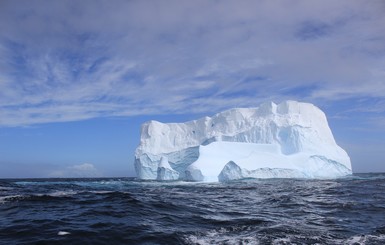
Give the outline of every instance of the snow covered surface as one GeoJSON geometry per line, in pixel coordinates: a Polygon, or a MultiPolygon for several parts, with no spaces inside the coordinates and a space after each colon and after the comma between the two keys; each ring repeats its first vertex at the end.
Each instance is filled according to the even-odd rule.
{"type": "Polygon", "coordinates": [[[271,102],[263,104],[255,108],[238,108],[225,111],[215,115],[184,123],[162,123],[155,121],[146,122],[142,125],[140,143],[135,153],[135,166],[138,177],[142,179],[203,181],[226,181],[245,178],[334,178],[352,174],[350,159],[346,152],[336,144],[325,115],[320,109],[311,104],[292,101],[286,101],[277,105],[271,102]]]}

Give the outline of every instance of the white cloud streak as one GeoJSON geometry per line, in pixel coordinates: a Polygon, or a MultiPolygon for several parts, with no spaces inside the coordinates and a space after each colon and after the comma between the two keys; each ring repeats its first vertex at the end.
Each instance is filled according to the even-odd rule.
{"type": "Polygon", "coordinates": [[[56,1],[1,1],[0,6],[0,126],[15,126],[49,122],[81,120],[98,117],[172,113],[213,112],[226,108],[240,106],[253,106],[267,99],[283,100],[287,97],[311,101],[336,101],[353,98],[368,97],[385,99],[385,5],[383,1],[270,1],[177,1],[171,0],[161,3],[157,1],[56,1]]]}

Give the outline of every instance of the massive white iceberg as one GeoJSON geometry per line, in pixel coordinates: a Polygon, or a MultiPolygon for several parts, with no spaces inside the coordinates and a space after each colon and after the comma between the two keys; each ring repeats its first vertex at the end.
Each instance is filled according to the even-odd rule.
{"type": "Polygon", "coordinates": [[[162,123],[155,121],[146,122],[142,125],[140,143],[135,153],[135,166],[138,178],[143,179],[200,181],[227,181],[245,178],[334,178],[351,174],[352,170],[349,156],[343,149],[336,144],[325,115],[321,110],[312,104],[293,101],[286,101],[279,104],[271,103],[265,103],[255,108],[238,108],[225,111],[215,115],[184,123],[162,123]]]}

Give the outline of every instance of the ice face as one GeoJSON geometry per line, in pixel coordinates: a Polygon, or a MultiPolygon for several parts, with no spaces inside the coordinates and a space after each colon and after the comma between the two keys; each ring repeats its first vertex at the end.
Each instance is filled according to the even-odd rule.
{"type": "Polygon", "coordinates": [[[157,180],[177,180],[179,177],[179,173],[173,169],[171,167],[168,161],[167,157],[163,156],[160,161],[157,171],[157,180]]]}
{"type": "Polygon", "coordinates": [[[135,165],[138,177],[144,179],[173,180],[177,179],[193,181],[225,181],[242,178],[271,178],[275,177],[284,178],[333,178],[351,174],[351,165],[349,157],[345,151],[336,144],[325,115],[321,110],[311,104],[292,101],[286,101],[277,105],[271,102],[263,104],[256,108],[238,108],[222,112],[215,115],[184,123],[170,123],[166,124],[155,121],[151,121],[142,125],[140,146],[136,149],[135,158],[135,165]]]}

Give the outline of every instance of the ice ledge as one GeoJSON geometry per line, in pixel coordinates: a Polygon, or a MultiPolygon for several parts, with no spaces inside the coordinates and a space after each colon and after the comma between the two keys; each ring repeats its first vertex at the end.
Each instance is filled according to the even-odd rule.
{"type": "Polygon", "coordinates": [[[317,179],[323,179],[336,178],[352,174],[351,171],[341,164],[334,161],[329,161],[330,164],[322,164],[320,167],[333,170],[336,168],[339,170],[333,175],[326,175],[310,173],[296,169],[282,168],[271,168],[265,167],[252,170],[249,170],[242,168],[232,161],[229,161],[225,166],[221,172],[218,176],[218,181],[222,182],[226,182],[236,180],[255,178],[255,179],[278,178],[291,178],[310,179],[308,178],[317,179]]]}

